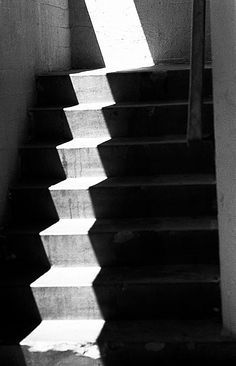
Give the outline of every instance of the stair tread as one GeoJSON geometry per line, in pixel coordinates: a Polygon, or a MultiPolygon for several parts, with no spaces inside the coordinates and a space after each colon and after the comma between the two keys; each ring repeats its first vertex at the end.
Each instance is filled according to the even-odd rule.
{"type": "Polygon", "coordinates": [[[152,186],[172,186],[199,185],[211,185],[216,183],[215,176],[212,174],[184,174],[180,175],[167,175],[153,176],[117,177],[107,178],[103,176],[94,177],[90,177],[68,178],[60,182],[56,183],[50,183],[50,181],[46,179],[41,181],[29,181],[21,182],[13,189],[34,189],[49,188],[49,190],[65,190],[88,189],[95,186],[98,187],[104,187],[109,188],[118,187],[129,187],[152,186]]]}
{"type": "MultiPolygon", "coordinates": [[[[138,145],[173,144],[187,144],[186,135],[169,135],[171,136],[149,137],[136,137],[132,138],[130,137],[110,138],[106,137],[86,138],[75,138],[67,142],[61,143],[63,142],[35,141],[27,144],[21,147],[23,148],[57,148],[58,150],[63,149],[68,149],[91,148],[98,147],[99,145],[108,146],[131,146],[138,145]]],[[[212,144],[212,142],[203,140],[202,143],[212,144]]]]}
{"type": "Polygon", "coordinates": [[[57,222],[52,224],[48,223],[39,223],[22,225],[19,227],[12,227],[9,231],[9,233],[25,234],[30,233],[38,233],[42,236],[53,235],[86,235],[90,233],[102,233],[127,232],[153,231],[157,232],[172,231],[188,231],[211,230],[217,231],[218,226],[216,217],[198,217],[194,218],[186,217],[171,218],[165,217],[163,218],[154,218],[110,219],[100,219],[96,220],[95,218],[84,219],[61,219],[57,222]]]}
{"type": "Polygon", "coordinates": [[[47,272],[31,284],[31,288],[40,287],[90,287],[94,285],[112,286],[121,285],[140,285],[144,284],[149,285],[186,283],[212,283],[219,282],[218,266],[212,265],[156,265],[158,266],[134,267],[114,267],[101,269],[99,266],[87,267],[64,267],[54,266],[47,272]]]}
{"type": "Polygon", "coordinates": [[[28,336],[22,341],[21,340],[21,345],[33,346],[34,348],[41,347],[41,349],[47,347],[51,348],[60,343],[65,343],[69,346],[71,342],[77,344],[90,342],[94,343],[99,335],[104,325],[105,321],[103,320],[43,320],[39,326],[28,336]]]}
{"type": "MultiPolygon", "coordinates": [[[[166,101],[161,101],[139,102],[124,102],[112,103],[108,102],[86,103],[82,103],[74,106],[66,107],[37,107],[29,109],[34,112],[41,111],[60,111],[62,110],[66,112],[69,111],[102,110],[101,109],[134,108],[154,107],[171,106],[175,106],[188,105],[188,100],[168,100],[166,101]]],[[[213,104],[212,99],[207,99],[202,103],[207,104],[213,104]]]]}
{"type": "Polygon", "coordinates": [[[35,269],[30,267],[24,268],[19,264],[18,266],[13,263],[10,265],[2,266],[1,270],[0,287],[19,287],[30,286],[31,288],[70,287],[115,286],[131,285],[135,286],[144,285],[187,284],[200,283],[219,284],[219,270],[218,265],[201,264],[195,265],[162,265],[122,267],[106,267],[102,268],[98,265],[92,266],[53,266],[49,269],[47,268],[35,269]]]}
{"type": "MultiPolygon", "coordinates": [[[[181,64],[173,63],[167,64],[169,63],[164,63],[166,64],[161,64],[145,67],[134,68],[126,69],[113,69],[109,68],[85,69],[75,69],[64,71],[53,71],[49,73],[40,74],[38,75],[39,77],[44,76],[66,76],[70,75],[75,76],[79,75],[80,76],[87,76],[113,74],[117,74],[121,73],[124,74],[132,72],[136,73],[143,72],[163,72],[170,71],[187,70],[191,69],[189,65],[185,63],[181,64]]],[[[211,69],[211,64],[206,64],[204,69],[211,69]]]]}
{"type": "Polygon", "coordinates": [[[27,337],[21,343],[22,346],[30,346],[35,351],[56,349],[66,343],[67,348],[74,350],[76,346],[89,344],[93,345],[99,338],[99,342],[106,339],[109,343],[126,342],[130,344],[134,343],[161,342],[175,343],[198,342],[204,343],[205,342],[236,342],[228,333],[222,331],[222,326],[219,321],[214,319],[208,320],[189,320],[185,321],[181,320],[151,320],[129,321],[110,321],[105,323],[103,320],[45,320],[27,337]]]}

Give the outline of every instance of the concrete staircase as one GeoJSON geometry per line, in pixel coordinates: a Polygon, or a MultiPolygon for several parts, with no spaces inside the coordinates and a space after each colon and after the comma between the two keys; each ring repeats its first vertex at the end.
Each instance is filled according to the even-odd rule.
{"type": "Polygon", "coordinates": [[[37,80],[39,107],[31,110],[32,127],[28,143],[22,147],[20,160],[21,180],[12,190],[13,227],[9,231],[9,242],[16,259],[11,268],[7,267],[8,280],[0,284],[7,300],[2,310],[15,315],[1,332],[3,360],[12,354],[11,363],[15,365],[48,366],[83,365],[168,365],[178,361],[192,365],[201,361],[228,362],[236,359],[236,343],[221,330],[216,193],[214,167],[213,116],[211,94],[211,71],[208,67],[205,72],[204,139],[199,145],[187,146],[185,137],[187,116],[188,72],[187,66],[166,66],[110,73],[103,70],[57,73],[39,76],[37,80]],[[21,348],[16,346],[21,340],[21,348]],[[15,305],[19,310],[14,313],[15,305]]]}

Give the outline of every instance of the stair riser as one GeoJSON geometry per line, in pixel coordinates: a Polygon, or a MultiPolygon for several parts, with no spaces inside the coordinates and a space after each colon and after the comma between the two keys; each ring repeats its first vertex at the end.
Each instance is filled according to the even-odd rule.
{"type": "MultiPolygon", "coordinates": [[[[137,72],[117,73],[105,75],[89,76],[84,76],[73,74],[69,76],[61,75],[40,76],[37,80],[38,100],[40,106],[69,106],[81,103],[106,102],[114,103],[115,102],[155,101],[162,100],[184,99],[188,98],[189,88],[189,70],[157,72],[147,72],[141,73],[137,72]]],[[[211,75],[211,70],[207,69],[205,73],[205,89],[204,96],[208,97],[212,94],[211,75]]]]}
{"type": "Polygon", "coordinates": [[[166,283],[157,285],[149,283],[141,284],[133,284],[123,283],[118,285],[113,282],[109,285],[93,285],[93,287],[37,287],[32,289],[42,319],[130,319],[171,318],[177,318],[181,317],[195,319],[211,316],[215,316],[216,311],[220,306],[219,285],[216,283],[193,283],[189,284],[183,283],[166,283]]]}
{"type": "Polygon", "coordinates": [[[134,145],[129,146],[123,145],[112,146],[103,144],[96,148],[61,149],[57,151],[55,148],[27,149],[22,153],[22,159],[21,163],[22,169],[22,175],[26,177],[53,177],[57,178],[91,176],[100,176],[104,175],[109,177],[116,176],[140,176],[156,174],[168,174],[197,173],[214,172],[214,153],[211,144],[207,143],[200,146],[197,152],[189,147],[184,143],[176,144],[156,144],[134,145]]]}
{"type": "MultiPolygon", "coordinates": [[[[86,110],[82,111],[64,110],[42,110],[31,112],[33,128],[33,137],[38,139],[55,137],[69,139],[72,137],[76,138],[105,136],[112,137],[158,136],[163,135],[185,134],[187,127],[187,105],[154,106],[144,107],[137,106],[133,107],[120,107],[106,108],[98,110],[86,110]]],[[[205,104],[203,114],[203,130],[204,134],[213,134],[213,117],[212,104],[205,104]]]]}
{"type": "Polygon", "coordinates": [[[13,192],[13,213],[16,220],[33,220],[42,218],[46,219],[61,218],[112,218],[135,217],[175,216],[202,215],[212,215],[216,214],[216,189],[214,184],[199,185],[195,185],[151,187],[137,187],[91,188],[88,190],[56,190],[50,191],[46,189],[21,189],[13,192]]]}
{"type": "Polygon", "coordinates": [[[214,264],[218,263],[218,232],[213,230],[193,231],[167,231],[162,233],[153,231],[124,231],[126,230],[114,233],[91,233],[87,235],[56,235],[42,236],[35,234],[21,235],[17,234],[9,236],[9,244],[12,251],[21,262],[31,265],[35,262],[35,265],[45,263],[49,260],[52,265],[72,266],[75,265],[82,266],[86,265],[115,266],[124,266],[170,264],[194,264],[198,263],[205,264],[214,264]]]}

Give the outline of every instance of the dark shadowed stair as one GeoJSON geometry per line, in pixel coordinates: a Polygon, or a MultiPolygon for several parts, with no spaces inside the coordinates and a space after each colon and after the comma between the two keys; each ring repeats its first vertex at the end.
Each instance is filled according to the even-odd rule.
{"type": "Polygon", "coordinates": [[[7,300],[0,305],[2,313],[9,314],[10,321],[1,332],[1,365],[9,364],[23,366],[172,365],[178,361],[190,366],[204,361],[219,364],[223,361],[236,362],[236,343],[222,331],[218,247],[218,241],[211,72],[208,66],[205,71],[204,112],[204,140],[195,146],[186,144],[187,105],[189,72],[185,65],[168,65],[136,70],[108,73],[103,70],[54,73],[37,77],[38,107],[30,110],[31,120],[29,140],[20,150],[20,180],[11,190],[13,222],[8,234],[9,244],[16,263],[3,269],[6,280],[0,281],[1,290],[7,300]],[[15,309],[13,303],[17,308],[18,316],[10,318],[15,309]]]}

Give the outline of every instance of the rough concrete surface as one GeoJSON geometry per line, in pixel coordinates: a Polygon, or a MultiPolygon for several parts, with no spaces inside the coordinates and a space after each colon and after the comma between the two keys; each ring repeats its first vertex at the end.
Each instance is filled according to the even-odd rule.
{"type": "Polygon", "coordinates": [[[0,223],[5,212],[6,206],[7,190],[10,182],[14,175],[17,162],[17,148],[25,133],[27,118],[27,108],[33,104],[35,91],[34,78],[37,72],[61,69],[66,69],[70,67],[70,38],[69,21],[68,0],[0,0],[0,32],[1,36],[0,49],[1,56],[0,61],[0,163],[1,167],[0,180],[0,223]]]}
{"type": "MultiPolygon", "coordinates": [[[[133,64],[137,62],[147,65],[148,61],[152,60],[156,63],[164,61],[173,62],[188,62],[190,50],[191,16],[191,11],[192,1],[185,0],[100,0],[69,0],[71,11],[72,57],[72,63],[75,68],[86,67],[108,66],[111,67],[117,64],[117,62],[126,63],[129,61],[133,64]]],[[[209,11],[207,11],[206,42],[206,59],[211,60],[210,39],[210,30],[209,11]]]]}

